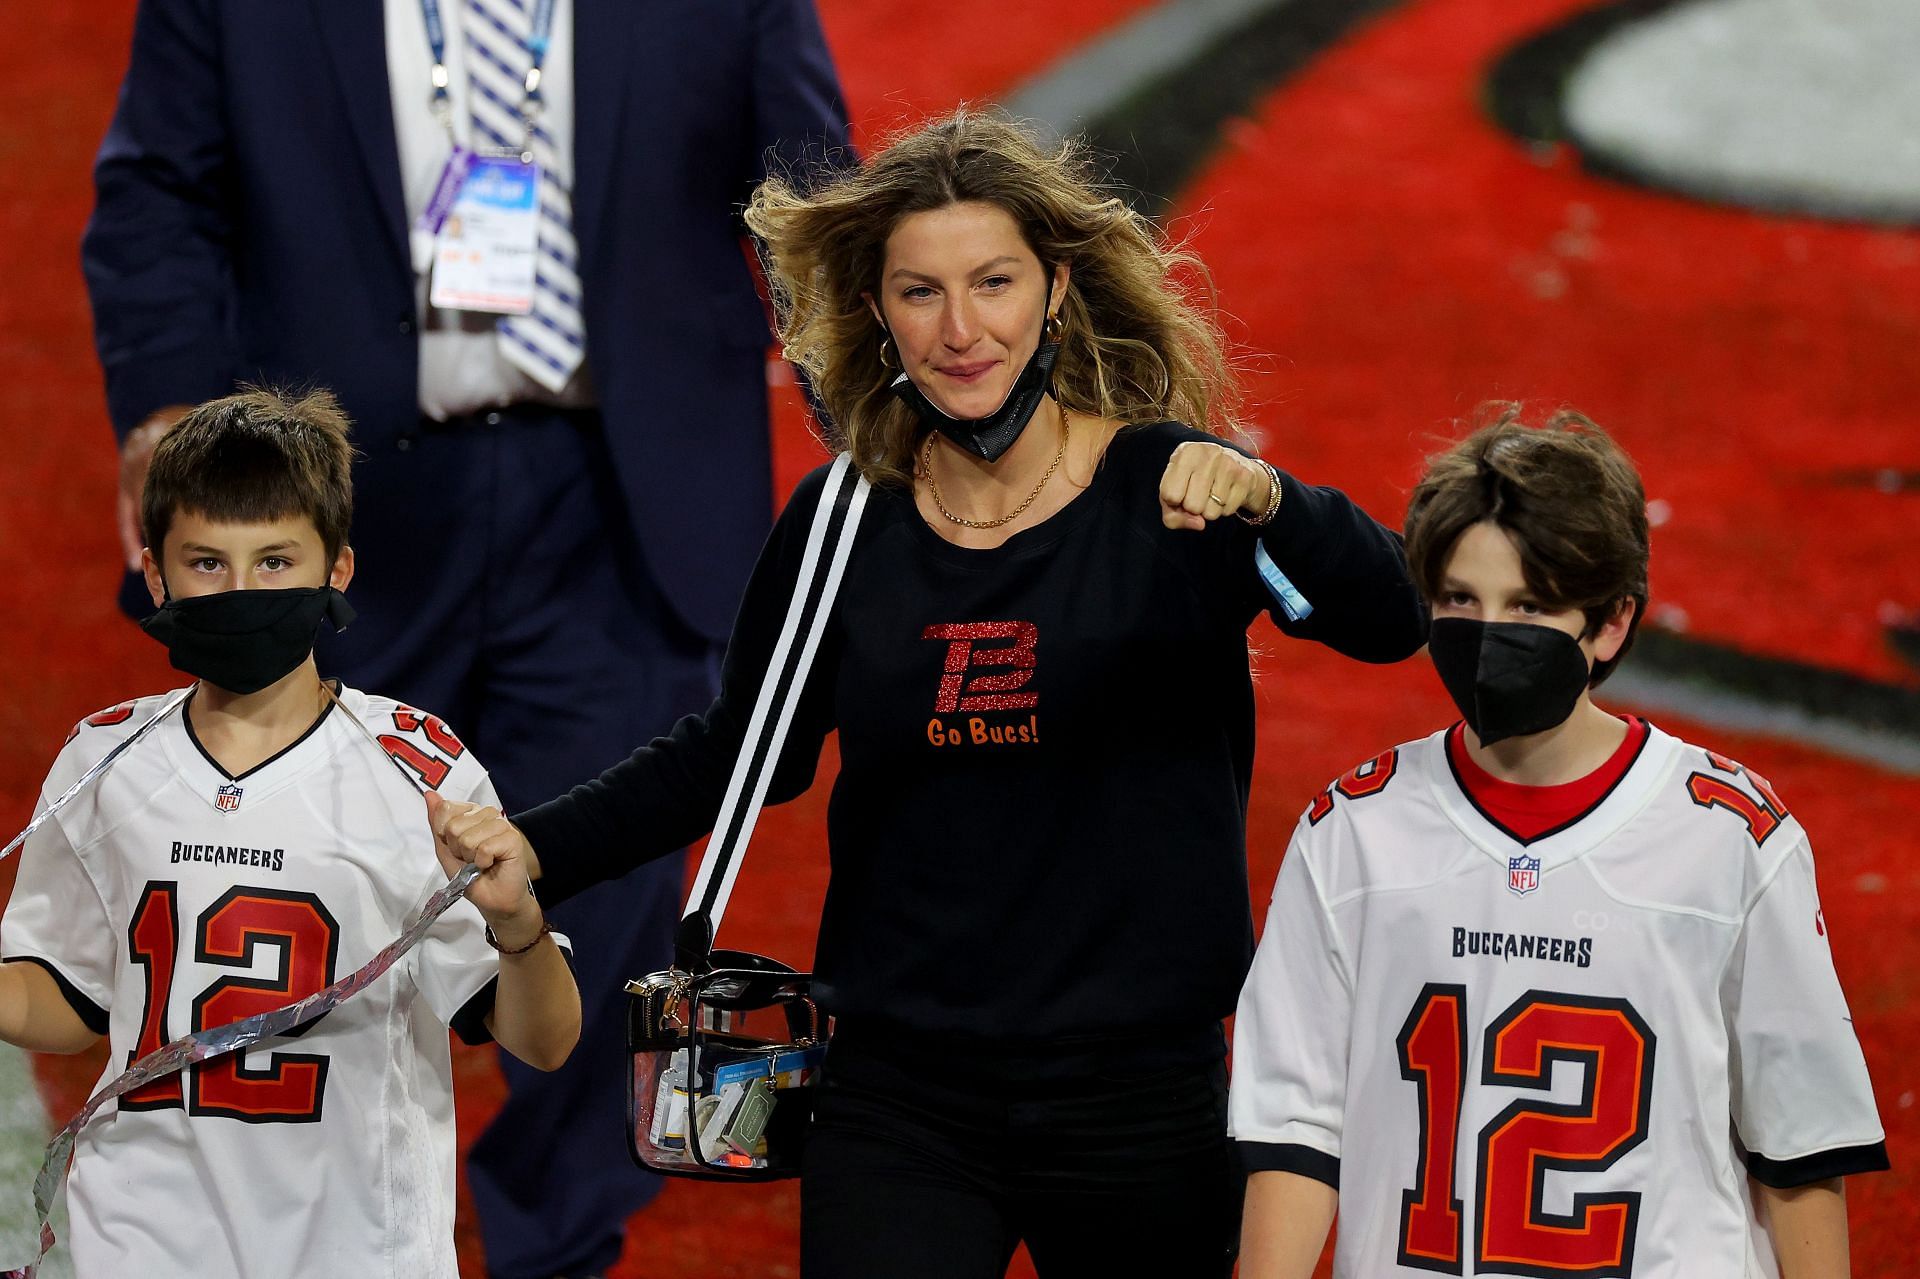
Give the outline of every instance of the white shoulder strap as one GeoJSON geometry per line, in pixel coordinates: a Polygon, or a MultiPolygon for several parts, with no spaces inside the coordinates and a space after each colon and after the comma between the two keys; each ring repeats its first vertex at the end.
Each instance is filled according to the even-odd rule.
{"type": "Polygon", "coordinates": [[[680,933],[682,949],[710,950],[764,801],[779,756],[840,583],[870,487],[844,453],[833,463],[812,521],[792,600],[760,689],[718,817],[690,894],[680,933]]]}

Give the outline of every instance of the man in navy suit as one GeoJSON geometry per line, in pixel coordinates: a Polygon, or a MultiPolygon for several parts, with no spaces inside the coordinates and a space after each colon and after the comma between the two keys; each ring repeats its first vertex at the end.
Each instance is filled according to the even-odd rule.
{"type": "MultiPolygon", "coordinates": [[[[153,444],[180,409],[252,381],[330,386],[356,423],[360,619],[321,653],[332,674],[444,713],[486,762],[509,811],[555,795],[707,703],[739,593],[769,525],[771,501],[764,358],[770,335],[741,238],[738,207],[771,165],[790,175],[843,157],[846,117],[812,0],[141,0],[120,104],[96,162],[97,201],[83,255],[122,466],[123,541],[138,560],[132,510],[153,444]],[[518,230],[535,264],[492,311],[435,284],[437,254],[462,221],[434,196],[452,156],[491,152],[538,189],[538,208],[518,230]]],[[[469,1170],[495,1279],[592,1273],[616,1260],[625,1219],[655,1188],[624,1152],[621,982],[666,964],[682,875],[677,858],[554,912],[577,946],[587,1031],[566,1070],[543,1078],[508,1064],[509,1101],[470,1155],[469,1170]]]]}

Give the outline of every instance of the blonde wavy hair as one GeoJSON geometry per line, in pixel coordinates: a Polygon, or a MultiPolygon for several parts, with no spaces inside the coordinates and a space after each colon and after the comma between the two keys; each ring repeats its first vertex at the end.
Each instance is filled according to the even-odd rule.
{"type": "Polygon", "coordinates": [[[1053,395],[1070,410],[1135,423],[1173,419],[1219,435],[1237,434],[1240,394],[1214,314],[1207,274],[1198,259],[1101,186],[1085,141],[1071,138],[1049,154],[1026,129],[1001,115],[964,109],[896,137],[866,163],[810,189],[777,177],[761,183],[745,211],[747,225],[760,241],[786,356],[806,374],[823,411],[827,441],[847,451],[870,482],[910,488],[923,425],[888,389],[896,371],[882,362],[882,332],[861,295],[878,291],[887,240],[902,217],[962,202],[982,202],[1007,211],[1048,273],[1065,262],[1072,273],[1060,311],[1061,349],[1053,373],[1053,395]]]}

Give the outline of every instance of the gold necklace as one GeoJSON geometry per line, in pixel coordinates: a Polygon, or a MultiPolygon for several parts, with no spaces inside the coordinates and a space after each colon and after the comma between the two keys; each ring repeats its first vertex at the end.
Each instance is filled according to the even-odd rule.
{"type": "Polygon", "coordinates": [[[931,459],[936,436],[930,433],[923,451],[922,470],[928,480],[930,495],[938,512],[950,522],[972,529],[992,529],[1005,525],[1018,517],[1033,504],[1064,459],[1070,427],[1070,414],[1061,406],[1062,427],[1061,440],[1056,455],[1039,481],[1023,502],[1008,514],[993,520],[972,520],[953,514],[944,504],[932,472],[931,459]]]}

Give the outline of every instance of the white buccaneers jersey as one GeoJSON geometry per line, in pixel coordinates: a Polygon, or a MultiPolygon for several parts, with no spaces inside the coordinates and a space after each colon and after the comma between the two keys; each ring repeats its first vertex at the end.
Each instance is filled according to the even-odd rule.
{"type": "Polygon", "coordinates": [[[1654,730],[1618,783],[1578,820],[1523,844],[1478,810],[1452,772],[1441,733],[1381,754],[1331,785],[1301,819],[1280,873],[1265,932],[1238,1010],[1229,1124],[1251,1167],[1301,1172],[1339,1187],[1336,1275],[1358,1279],[1417,1274],[1729,1279],[1778,1274],[1747,1180],[1782,1186],[1886,1166],[1883,1137],[1860,1048],[1830,958],[1806,835],[1765,781],[1732,761],[1654,730]]]}
{"type": "MultiPolygon", "coordinates": [[[[423,800],[394,761],[450,798],[495,803],[485,771],[438,719],[346,688],[302,739],[243,776],[230,778],[200,749],[181,710],[172,713],[29,841],[0,931],[0,956],[48,968],[84,1021],[110,1038],[104,1083],[137,1057],[177,1037],[267,1011],[319,989],[363,965],[401,932],[446,877],[435,858],[423,800]]],[[[481,1038],[498,966],[476,907],[456,901],[418,946],[365,991],[298,1033],[195,1066],[106,1105],[79,1136],[69,1189],[71,1254],[79,1275],[230,1279],[453,1276],[454,1144],[448,1024],[481,1038]]],[[[98,713],[77,726],[44,785],[43,806],[159,708],[157,696],[98,713]]]]}

